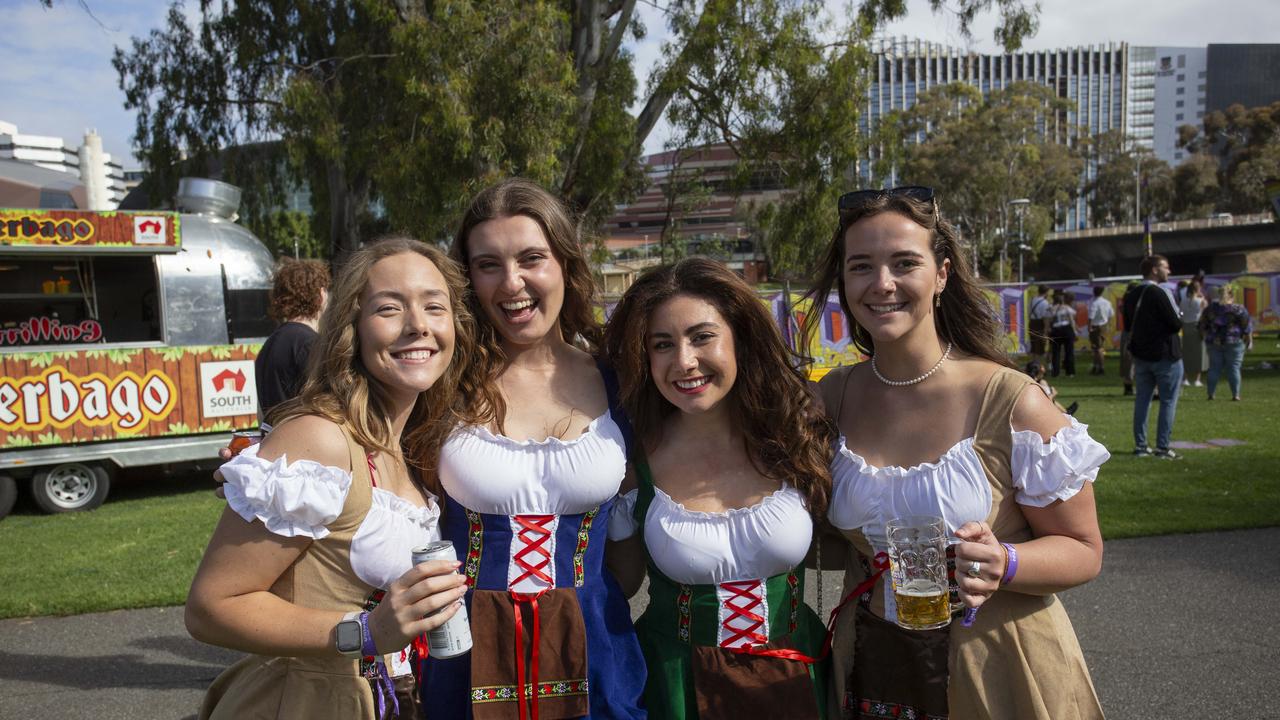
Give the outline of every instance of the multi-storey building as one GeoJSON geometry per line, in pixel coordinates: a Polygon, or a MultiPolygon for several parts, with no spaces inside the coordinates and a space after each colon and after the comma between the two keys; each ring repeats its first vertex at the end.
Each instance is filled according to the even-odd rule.
{"type": "MultiPolygon", "coordinates": [[[[875,55],[861,126],[868,133],[887,113],[912,107],[919,95],[933,87],[954,82],[969,83],[985,94],[1025,80],[1053,88],[1058,96],[1073,101],[1064,121],[1092,136],[1112,129],[1129,132],[1148,124],[1150,107],[1145,100],[1131,114],[1128,95],[1129,45],[1122,43],[1054,50],[1027,51],[999,54],[978,54],[959,48],[921,40],[897,38],[880,40],[873,49],[875,55]]],[[[1087,199],[1083,194],[1064,211],[1061,228],[1086,227],[1088,215],[1087,199]]],[[[1081,181],[1082,186],[1093,179],[1097,167],[1087,166],[1081,181]]],[[[1075,139],[1068,133],[1068,143],[1075,139]]]]}
{"type": "Polygon", "coordinates": [[[1180,164],[1189,155],[1177,146],[1178,128],[1184,125],[1201,125],[1206,110],[1208,63],[1208,53],[1205,47],[1146,47],[1133,49],[1148,54],[1154,60],[1152,74],[1154,108],[1152,118],[1153,135],[1151,148],[1156,157],[1172,165],[1180,164]]]}
{"type": "Polygon", "coordinates": [[[94,131],[86,132],[83,145],[77,148],[68,145],[62,138],[19,133],[15,125],[0,120],[0,158],[17,160],[78,177],[84,185],[89,205],[86,209],[103,210],[115,209],[127,192],[122,165],[102,150],[101,138],[94,131]]]}

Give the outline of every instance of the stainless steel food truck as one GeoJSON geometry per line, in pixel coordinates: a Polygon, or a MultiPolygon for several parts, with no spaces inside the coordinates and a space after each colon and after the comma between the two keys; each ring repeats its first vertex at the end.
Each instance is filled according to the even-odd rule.
{"type": "Polygon", "coordinates": [[[234,431],[258,425],[253,359],[272,326],[265,313],[273,258],[258,238],[234,221],[241,194],[236,187],[211,180],[183,179],[173,212],[106,212],[0,209],[0,518],[9,512],[18,491],[27,489],[40,509],[53,513],[96,508],[106,498],[114,471],[122,467],[212,459],[234,431]]]}

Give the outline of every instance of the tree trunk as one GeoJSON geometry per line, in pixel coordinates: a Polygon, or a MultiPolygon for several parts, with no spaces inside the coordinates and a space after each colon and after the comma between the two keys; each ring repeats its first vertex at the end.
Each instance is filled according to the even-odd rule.
{"type": "Polygon", "coordinates": [[[326,166],[330,219],[330,258],[336,264],[360,246],[359,213],[366,203],[369,190],[369,182],[361,176],[356,178],[347,178],[342,162],[332,159],[326,166]]]}

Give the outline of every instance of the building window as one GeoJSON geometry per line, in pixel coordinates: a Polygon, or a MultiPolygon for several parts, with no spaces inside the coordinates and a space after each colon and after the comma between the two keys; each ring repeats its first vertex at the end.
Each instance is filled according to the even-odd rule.
{"type": "Polygon", "coordinates": [[[1203,118],[1204,114],[1203,112],[1197,112],[1196,115],[1197,119],[1199,119],[1203,118]]]}
{"type": "Polygon", "coordinates": [[[1175,118],[1177,121],[1181,121],[1185,118],[1183,113],[1180,113],[1176,114],[1175,118]]]}
{"type": "Polygon", "coordinates": [[[1198,74],[1198,78],[1199,78],[1203,79],[1207,77],[1207,71],[1199,71],[1198,74]]]}
{"type": "Polygon", "coordinates": [[[1181,82],[1185,81],[1186,77],[1185,74],[1178,74],[1176,77],[1176,81],[1181,82]]]}
{"type": "Polygon", "coordinates": [[[1176,152],[1175,153],[1175,160],[1179,160],[1183,159],[1184,154],[1180,151],[1176,152]]]}
{"type": "Polygon", "coordinates": [[[1176,108],[1180,108],[1184,107],[1184,100],[1177,100],[1175,104],[1176,108]]]}
{"type": "Polygon", "coordinates": [[[1176,94],[1179,95],[1184,95],[1185,93],[1185,88],[1183,87],[1180,87],[1176,88],[1176,94]]]}
{"type": "Polygon", "coordinates": [[[1185,67],[1186,61],[1186,55],[1177,55],[1177,67],[1180,69],[1185,67]]]}
{"type": "Polygon", "coordinates": [[[1198,92],[1199,92],[1203,93],[1206,89],[1206,84],[1199,84],[1197,88],[1198,92]]]}

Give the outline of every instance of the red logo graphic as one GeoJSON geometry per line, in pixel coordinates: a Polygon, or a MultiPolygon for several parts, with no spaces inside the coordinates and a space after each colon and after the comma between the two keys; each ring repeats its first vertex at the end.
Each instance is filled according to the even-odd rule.
{"type": "Polygon", "coordinates": [[[140,232],[161,233],[163,231],[163,227],[160,222],[154,220],[142,221],[138,226],[140,232]]]}
{"type": "Polygon", "coordinates": [[[233,373],[230,369],[222,371],[211,379],[216,393],[229,391],[242,392],[246,383],[246,377],[242,370],[238,370],[233,373]]]}

